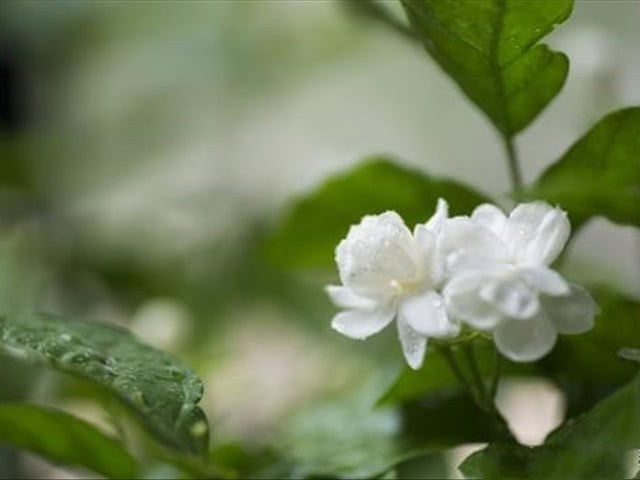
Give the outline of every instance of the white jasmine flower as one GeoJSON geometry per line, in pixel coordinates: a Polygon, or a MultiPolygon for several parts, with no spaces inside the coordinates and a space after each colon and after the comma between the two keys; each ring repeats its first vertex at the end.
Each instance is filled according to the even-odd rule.
{"type": "Polygon", "coordinates": [[[445,228],[444,247],[447,254],[447,267],[451,277],[443,292],[449,311],[474,328],[492,331],[498,349],[506,356],[515,361],[534,361],[546,355],[554,346],[558,333],[568,334],[581,333],[591,328],[597,308],[590,295],[582,288],[571,284],[549,267],[563,249],[569,236],[570,226],[566,213],[543,202],[519,204],[508,217],[496,206],[485,204],[476,208],[470,217],[458,217],[447,220],[445,228]]]}
{"type": "Polygon", "coordinates": [[[447,203],[440,199],[435,213],[426,224],[417,225],[412,233],[397,213],[389,211],[379,215],[365,216],[359,224],[351,227],[346,238],[340,242],[336,250],[336,258],[342,286],[328,286],[327,291],[333,302],[344,310],[333,317],[332,328],[353,339],[364,339],[380,331],[396,318],[399,338],[406,361],[412,368],[417,369],[422,365],[428,337],[442,338],[458,335],[460,326],[449,319],[442,296],[435,290],[444,282],[443,258],[439,247],[442,228],[447,217],[447,203]]]}

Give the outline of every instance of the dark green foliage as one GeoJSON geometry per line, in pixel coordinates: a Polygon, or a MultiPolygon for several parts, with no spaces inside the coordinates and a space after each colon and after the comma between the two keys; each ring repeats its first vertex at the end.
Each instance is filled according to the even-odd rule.
{"type": "Polygon", "coordinates": [[[545,171],[533,188],[533,194],[550,202],[557,203],[570,212],[572,222],[581,223],[597,215],[605,216],[613,222],[640,226],[640,107],[633,107],[616,111],[604,117],[581,138],[555,163],[545,171]]]}
{"type": "Polygon", "coordinates": [[[88,423],[62,412],[27,404],[0,404],[0,444],[6,444],[39,454],[54,462],[66,465],[83,467],[110,478],[133,478],[137,473],[136,463],[120,441],[107,436],[88,423]]]}
{"type": "Polygon", "coordinates": [[[493,443],[483,450],[472,455],[464,461],[460,468],[467,478],[483,478],[500,480],[531,479],[543,479],[562,480],[570,478],[592,479],[611,478],[626,478],[627,451],[640,445],[640,380],[637,378],[608,397],[582,417],[565,423],[550,435],[541,447],[532,448],[510,443],[493,443]]]}
{"type": "Polygon", "coordinates": [[[526,127],[558,93],[564,84],[568,71],[568,59],[564,54],[553,51],[539,41],[570,16],[573,4],[572,0],[536,1],[508,0],[476,0],[472,1],[438,0],[401,0],[413,29],[433,58],[475,104],[485,113],[504,136],[511,137],[526,127]]]}

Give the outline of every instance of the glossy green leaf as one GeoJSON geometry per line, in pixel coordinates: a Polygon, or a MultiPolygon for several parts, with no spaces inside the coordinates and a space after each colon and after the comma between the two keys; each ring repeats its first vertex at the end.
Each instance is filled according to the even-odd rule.
{"type": "Polygon", "coordinates": [[[533,189],[533,195],[556,204],[569,211],[572,222],[579,224],[596,215],[602,215],[614,222],[640,226],[640,106],[616,111],[604,117],[581,138],[555,163],[545,171],[533,189]]]}
{"type": "Polygon", "coordinates": [[[77,418],[62,412],[33,405],[21,404],[0,404],[0,443],[38,454],[53,462],[65,465],[83,467],[110,478],[134,478],[137,471],[136,463],[123,447],[121,442],[107,436],[91,425],[77,418]]]}
{"type": "Polygon", "coordinates": [[[279,222],[267,246],[267,253],[274,262],[284,267],[334,267],[334,248],[347,233],[349,226],[360,221],[364,215],[381,213],[390,209],[398,212],[412,228],[415,223],[424,222],[433,214],[439,196],[449,201],[451,215],[467,213],[479,204],[488,201],[483,195],[455,181],[430,177],[421,172],[400,166],[385,158],[373,158],[346,172],[332,177],[315,190],[294,202],[290,209],[279,222]]]}
{"type": "Polygon", "coordinates": [[[82,321],[44,314],[24,314],[0,317],[0,352],[33,363],[44,364],[57,370],[77,375],[105,387],[119,398],[136,414],[155,437],[167,445],[183,451],[199,453],[206,451],[208,441],[208,425],[204,413],[197,405],[203,393],[202,382],[192,371],[167,354],[144,345],[125,330],[106,324],[82,321]]]}
{"type": "Polygon", "coordinates": [[[628,449],[640,447],[640,380],[637,378],[601,402],[585,415],[574,421],[565,423],[550,435],[541,447],[531,448],[511,443],[495,443],[467,458],[460,467],[467,478],[508,479],[544,479],[561,480],[573,478],[589,479],[612,478],[625,478],[627,461],[626,454],[628,449]]]}
{"type": "Polygon", "coordinates": [[[556,95],[564,84],[568,71],[568,59],[564,54],[553,51],[539,41],[570,16],[573,0],[536,1],[532,0],[482,0],[466,1],[444,0],[401,0],[412,27],[432,57],[506,137],[510,137],[526,127],[556,95]]]}

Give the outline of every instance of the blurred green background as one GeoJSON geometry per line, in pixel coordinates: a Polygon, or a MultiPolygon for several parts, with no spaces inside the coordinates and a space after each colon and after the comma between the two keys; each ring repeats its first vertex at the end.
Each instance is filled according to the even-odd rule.
{"type": "MultiPolygon", "coordinates": [[[[501,200],[509,185],[498,137],[484,118],[418,47],[334,1],[212,1],[208,2],[2,1],[0,8],[0,311],[44,310],[125,324],[145,341],[174,353],[193,367],[205,381],[206,395],[203,403],[212,423],[214,443],[237,438],[256,445],[273,437],[282,418],[313,399],[330,397],[364,374],[399,370],[403,360],[390,332],[365,344],[350,341],[330,332],[331,308],[320,287],[336,276],[330,272],[283,272],[265,262],[261,247],[275,220],[292,196],[307,191],[329,174],[346,168],[373,153],[389,153],[412,166],[468,183],[501,200]]],[[[572,69],[562,94],[518,140],[526,181],[531,181],[597,119],[614,108],[640,103],[640,60],[638,56],[640,1],[578,1],[572,19],[550,37],[549,43],[570,55],[572,69]]],[[[597,219],[581,232],[566,266],[571,276],[612,282],[631,295],[640,296],[640,241],[635,230],[597,219]]],[[[2,360],[0,367],[0,400],[28,398],[58,405],[98,422],[101,418],[95,407],[65,392],[63,379],[2,360]]],[[[13,474],[50,475],[52,470],[30,458],[19,463],[9,454],[0,463],[13,474]]]]}

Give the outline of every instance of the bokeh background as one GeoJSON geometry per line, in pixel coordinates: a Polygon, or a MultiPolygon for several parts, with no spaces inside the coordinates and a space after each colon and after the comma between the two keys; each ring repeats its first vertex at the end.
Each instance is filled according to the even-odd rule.
{"type": "MultiPolygon", "coordinates": [[[[509,188],[503,153],[493,128],[418,46],[334,1],[13,1],[0,1],[0,311],[44,310],[128,325],[146,342],[171,351],[191,365],[204,379],[207,393],[203,405],[209,414],[216,442],[234,440],[256,445],[276,437],[282,420],[317,399],[335,396],[372,372],[398,371],[403,360],[391,332],[368,343],[350,342],[329,331],[332,310],[320,287],[333,278],[317,272],[284,272],[266,262],[261,248],[277,218],[294,196],[308,191],[332,173],[348,168],[370,154],[389,153],[401,161],[435,175],[455,177],[500,200],[509,188]]],[[[572,18],[549,37],[548,43],[570,55],[571,70],[562,94],[518,140],[526,181],[531,181],[597,119],[617,107],[640,103],[639,1],[577,1],[572,18]]],[[[581,232],[565,267],[571,276],[612,283],[630,295],[640,296],[640,240],[636,230],[596,219],[581,232]]],[[[105,418],[96,406],[67,393],[62,379],[2,359],[0,366],[0,400],[28,399],[55,404],[98,422],[105,418]]],[[[511,396],[507,385],[502,400],[526,442],[536,444],[562,417],[562,400],[549,386],[533,384],[511,396]],[[526,402],[537,404],[538,414],[532,421],[526,402]]],[[[0,451],[4,474],[72,476],[34,459],[0,451]]]]}

